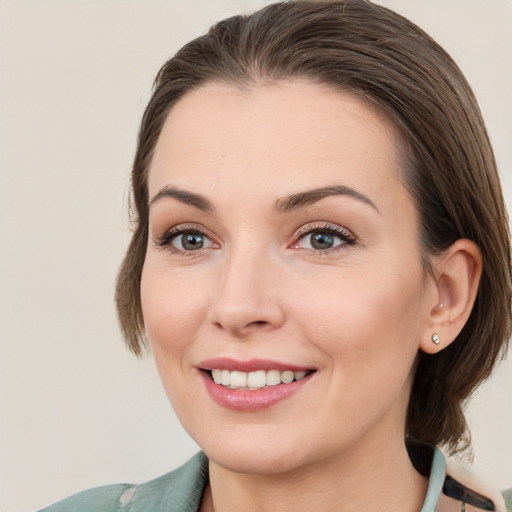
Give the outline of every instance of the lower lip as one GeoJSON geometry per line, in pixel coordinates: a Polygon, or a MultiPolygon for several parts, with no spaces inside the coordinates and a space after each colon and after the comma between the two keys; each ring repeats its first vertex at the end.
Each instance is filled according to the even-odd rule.
{"type": "Polygon", "coordinates": [[[253,412],[268,408],[292,396],[300,390],[310,379],[312,374],[291,383],[277,385],[255,390],[239,389],[232,389],[215,383],[211,378],[208,372],[200,371],[201,376],[208,392],[213,401],[225,408],[242,412],[253,412]]]}

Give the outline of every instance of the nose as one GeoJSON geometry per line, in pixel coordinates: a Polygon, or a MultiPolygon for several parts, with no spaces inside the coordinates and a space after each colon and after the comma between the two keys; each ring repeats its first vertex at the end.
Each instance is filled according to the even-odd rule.
{"type": "Polygon", "coordinates": [[[284,313],[282,301],[282,290],[281,273],[278,263],[260,252],[256,253],[247,248],[232,253],[224,262],[219,276],[210,311],[210,320],[215,326],[228,332],[237,337],[243,337],[252,333],[270,331],[279,328],[284,322],[284,313]]]}

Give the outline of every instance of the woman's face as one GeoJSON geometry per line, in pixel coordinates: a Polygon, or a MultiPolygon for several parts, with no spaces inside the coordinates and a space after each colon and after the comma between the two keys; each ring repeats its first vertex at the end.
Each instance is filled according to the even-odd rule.
{"type": "Polygon", "coordinates": [[[149,175],[150,218],[147,254],[142,276],[141,296],[146,330],[165,390],[186,430],[215,463],[238,472],[276,473],[339,457],[398,438],[403,441],[406,408],[420,339],[429,335],[427,319],[437,297],[421,266],[416,209],[402,182],[396,130],[384,116],[353,95],[306,82],[285,82],[242,91],[230,85],[210,84],[189,93],[174,106],[160,135],[149,175]]]}

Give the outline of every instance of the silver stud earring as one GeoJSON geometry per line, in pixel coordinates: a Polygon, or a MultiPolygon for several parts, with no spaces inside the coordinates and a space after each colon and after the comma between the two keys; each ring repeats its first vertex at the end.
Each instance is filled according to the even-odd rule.
{"type": "Polygon", "coordinates": [[[433,343],[437,346],[439,346],[440,342],[440,338],[438,334],[436,333],[434,333],[431,338],[433,343]]]}

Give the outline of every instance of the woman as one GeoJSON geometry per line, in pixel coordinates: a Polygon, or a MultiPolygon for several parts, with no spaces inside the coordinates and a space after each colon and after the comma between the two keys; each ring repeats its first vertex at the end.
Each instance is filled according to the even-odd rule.
{"type": "Polygon", "coordinates": [[[162,67],[142,122],[131,180],[137,225],[119,276],[116,296],[121,325],[129,347],[138,355],[149,344],[167,394],[185,428],[204,451],[178,470],[141,486],[119,485],[86,491],[46,510],[177,510],[189,511],[266,510],[401,510],[406,511],[505,510],[505,502],[467,487],[445,473],[445,459],[436,444],[454,453],[470,445],[462,404],[491,371],[505,349],[510,333],[510,257],[507,218],[493,154],[478,107],[467,83],[448,55],[420,29],[395,13],[362,0],[334,2],[293,2],[271,5],[250,16],[226,19],[186,46],[162,67]]]}

